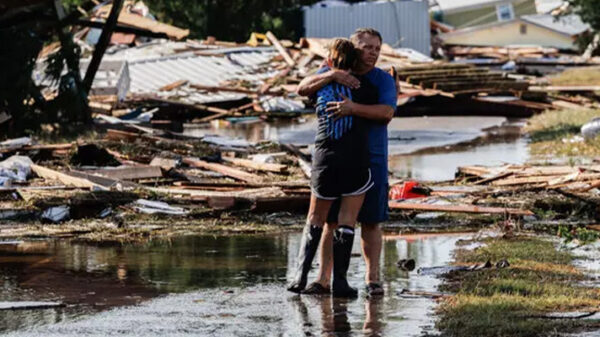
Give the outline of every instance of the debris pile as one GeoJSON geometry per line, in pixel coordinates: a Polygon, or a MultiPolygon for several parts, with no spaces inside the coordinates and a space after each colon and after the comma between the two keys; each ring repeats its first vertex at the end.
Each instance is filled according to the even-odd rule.
{"type": "Polygon", "coordinates": [[[408,199],[390,200],[390,209],[418,212],[454,212],[465,213],[498,214],[511,218],[528,217],[528,222],[548,224],[560,219],[564,225],[572,221],[579,223],[598,221],[597,210],[600,205],[600,165],[576,166],[547,166],[505,165],[500,167],[470,166],[459,167],[455,183],[450,185],[440,183],[429,187],[431,194],[408,199]]]}

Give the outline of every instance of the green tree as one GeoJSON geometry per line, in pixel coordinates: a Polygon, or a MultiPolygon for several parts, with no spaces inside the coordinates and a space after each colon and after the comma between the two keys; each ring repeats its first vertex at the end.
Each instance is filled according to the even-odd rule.
{"type": "Polygon", "coordinates": [[[579,15],[583,21],[587,23],[591,26],[593,31],[600,32],[600,2],[597,0],[567,0],[572,9],[573,13],[579,15]]]}
{"type": "Polygon", "coordinates": [[[585,34],[578,38],[578,43],[581,49],[584,50],[594,41],[595,46],[591,47],[597,49],[599,47],[600,31],[600,0],[567,0],[567,1],[571,8],[570,12],[579,15],[583,21],[590,25],[592,32],[591,34],[585,34]]]}
{"type": "Polygon", "coordinates": [[[190,38],[203,38],[210,35],[222,40],[242,42],[247,40],[251,32],[255,31],[262,32],[270,30],[280,38],[296,39],[302,35],[302,15],[301,6],[313,4],[318,0],[276,0],[272,1],[256,0],[196,0],[192,1],[170,0],[148,0],[146,3],[159,20],[190,29],[190,38]]]}

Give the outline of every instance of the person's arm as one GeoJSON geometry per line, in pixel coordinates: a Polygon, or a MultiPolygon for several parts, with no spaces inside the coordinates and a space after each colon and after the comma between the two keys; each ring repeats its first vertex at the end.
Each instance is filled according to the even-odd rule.
{"type": "Polygon", "coordinates": [[[378,104],[372,105],[366,105],[353,102],[345,96],[341,95],[343,100],[339,102],[328,102],[326,111],[333,112],[333,115],[338,118],[343,116],[352,115],[358,116],[388,124],[392,119],[395,113],[396,108],[397,92],[394,79],[388,73],[383,73],[375,82],[379,91],[379,95],[378,104]]]}
{"type": "Polygon", "coordinates": [[[310,96],[315,94],[319,90],[331,82],[336,82],[351,88],[358,88],[360,85],[360,81],[355,77],[349,74],[349,72],[341,70],[332,70],[334,69],[321,73],[319,73],[305,77],[299,84],[296,91],[300,96],[310,96]]]}
{"type": "Polygon", "coordinates": [[[337,102],[328,102],[326,111],[333,112],[333,116],[338,118],[344,116],[352,115],[376,121],[387,124],[391,121],[394,115],[394,110],[392,106],[385,104],[366,105],[353,102],[345,96],[341,95],[344,100],[337,102]]]}

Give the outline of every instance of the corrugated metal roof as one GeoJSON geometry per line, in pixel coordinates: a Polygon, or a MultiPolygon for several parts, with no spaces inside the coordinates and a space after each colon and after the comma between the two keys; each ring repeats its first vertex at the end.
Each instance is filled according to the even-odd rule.
{"type": "Polygon", "coordinates": [[[258,83],[277,74],[277,70],[266,70],[260,66],[268,62],[277,54],[271,48],[239,48],[234,50],[222,49],[217,52],[221,54],[226,54],[226,56],[200,56],[189,53],[164,57],[134,61],[129,64],[130,75],[131,79],[130,92],[135,93],[154,93],[165,97],[180,96],[182,101],[197,103],[215,102],[239,99],[247,95],[234,93],[201,93],[194,89],[184,88],[169,92],[158,92],[159,88],[179,80],[186,80],[190,83],[208,86],[217,86],[224,81],[237,79],[244,80],[254,83],[258,83]]]}
{"type": "Polygon", "coordinates": [[[579,16],[574,14],[557,18],[550,14],[539,14],[535,15],[526,15],[521,17],[522,20],[557,32],[571,36],[580,34],[590,29],[589,25],[583,22],[579,16]]]}

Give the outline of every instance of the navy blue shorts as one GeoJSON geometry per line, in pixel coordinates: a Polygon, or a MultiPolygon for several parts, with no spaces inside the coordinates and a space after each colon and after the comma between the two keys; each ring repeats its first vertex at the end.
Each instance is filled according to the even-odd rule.
{"type": "MultiPolygon", "coordinates": [[[[383,160],[376,160],[372,158],[370,167],[374,184],[367,192],[360,212],[357,220],[362,224],[373,224],[383,222],[389,220],[388,194],[389,186],[388,182],[387,159],[383,160]]],[[[337,223],[338,215],[340,207],[340,199],[334,201],[329,212],[327,222],[332,223],[337,223]]]]}

